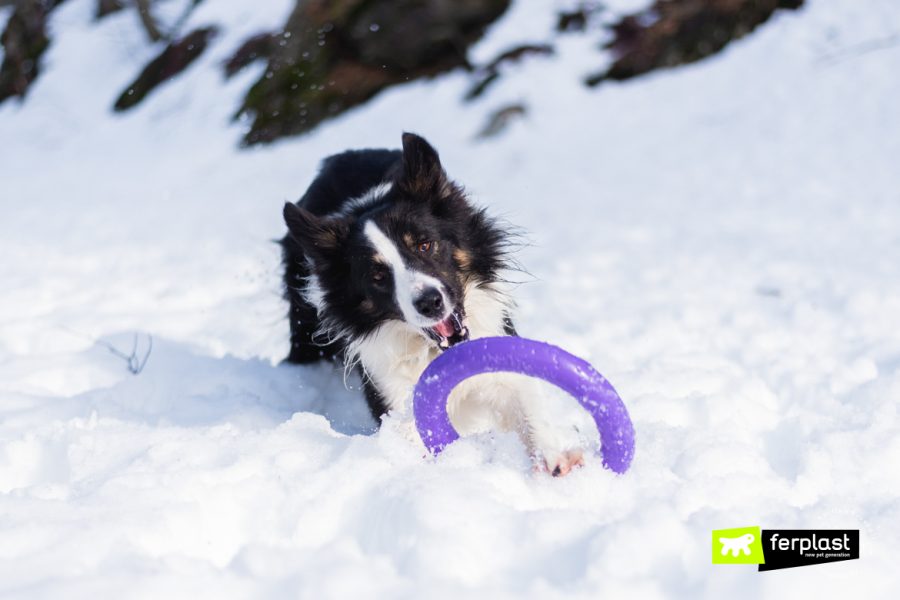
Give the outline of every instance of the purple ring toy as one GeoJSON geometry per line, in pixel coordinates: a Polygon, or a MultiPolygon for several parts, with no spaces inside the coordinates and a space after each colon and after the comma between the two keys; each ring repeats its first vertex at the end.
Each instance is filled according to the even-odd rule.
{"type": "Polygon", "coordinates": [[[446,406],[449,394],[458,384],[472,376],[485,373],[512,372],[540,378],[555,385],[571,395],[592,415],[600,434],[604,466],[620,474],[628,470],[634,454],[634,429],[624,404],[610,383],[588,363],[553,345],[523,338],[510,336],[482,338],[458,344],[444,351],[425,369],[415,387],[413,397],[413,411],[418,431],[427,448],[435,455],[459,437],[448,416],[446,406]]]}

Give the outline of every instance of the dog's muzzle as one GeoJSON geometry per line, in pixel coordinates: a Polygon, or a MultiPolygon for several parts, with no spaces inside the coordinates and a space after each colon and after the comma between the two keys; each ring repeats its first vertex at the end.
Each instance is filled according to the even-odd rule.
{"type": "Polygon", "coordinates": [[[441,349],[446,349],[460,342],[465,341],[469,338],[469,333],[468,329],[464,324],[464,315],[460,309],[455,309],[448,317],[430,328],[425,329],[426,333],[435,341],[441,349]]]}

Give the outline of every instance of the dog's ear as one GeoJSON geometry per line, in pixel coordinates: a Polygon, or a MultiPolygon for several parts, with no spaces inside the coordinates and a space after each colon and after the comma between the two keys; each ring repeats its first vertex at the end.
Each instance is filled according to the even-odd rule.
{"type": "Polygon", "coordinates": [[[442,193],[447,183],[446,175],[441,165],[438,153],[424,138],[412,133],[404,133],[402,137],[403,155],[402,166],[403,170],[400,179],[400,186],[406,191],[415,195],[438,195],[442,193]]]}
{"type": "Polygon", "coordinates": [[[284,205],[283,216],[291,236],[301,247],[306,255],[316,261],[339,247],[347,231],[346,224],[330,219],[323,219],[303,208],[289,202],[284,205]]]}

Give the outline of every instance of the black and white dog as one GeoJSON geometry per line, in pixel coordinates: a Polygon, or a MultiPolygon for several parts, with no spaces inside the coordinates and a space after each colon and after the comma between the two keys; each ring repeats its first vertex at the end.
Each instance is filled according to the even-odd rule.
{"type": "MultiPolygon", "coordinates": [[[[509,233],[481,209],[472,207],[460,186],[447,178],[435,149],[423,138],[409,133],[402,135],[403,150],[352,150],[328,158],[300,202],[283,206],[289,233],[282,241],[286,291],[290,306],[291,347],[288,362],[303,363],[339,357],[350,368],[359,366],[369,407],[376,419],[388,411],[407,410],[414,385],[429,362],[444,349],[471,338],[516,334],[511,317],[512,301],[502,288],[502,275],[508,268],[509,233]]],[[[473,378],[460,385],[451,395],[447,408],[454,425],[462,434],[492,428],[519,431],[532,454],[554,475],[564,474],[582,462],[582,451],[562,448],[537,414],[538,394],[528,378],[495,374],[473,378]]]]}

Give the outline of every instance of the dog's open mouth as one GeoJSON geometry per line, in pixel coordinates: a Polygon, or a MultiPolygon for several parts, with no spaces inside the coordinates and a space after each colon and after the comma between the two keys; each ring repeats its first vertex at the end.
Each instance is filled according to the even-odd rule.
{"type": "Polygon", "coordinates": [[[456,308],[447,318],[433,326],[425,330],[431,338],[435,340],[441,349],[446,349],[460,342],[467,340],[469,336],[468,328],[463,324],[464,316],[460,310],[456,308]]]}

